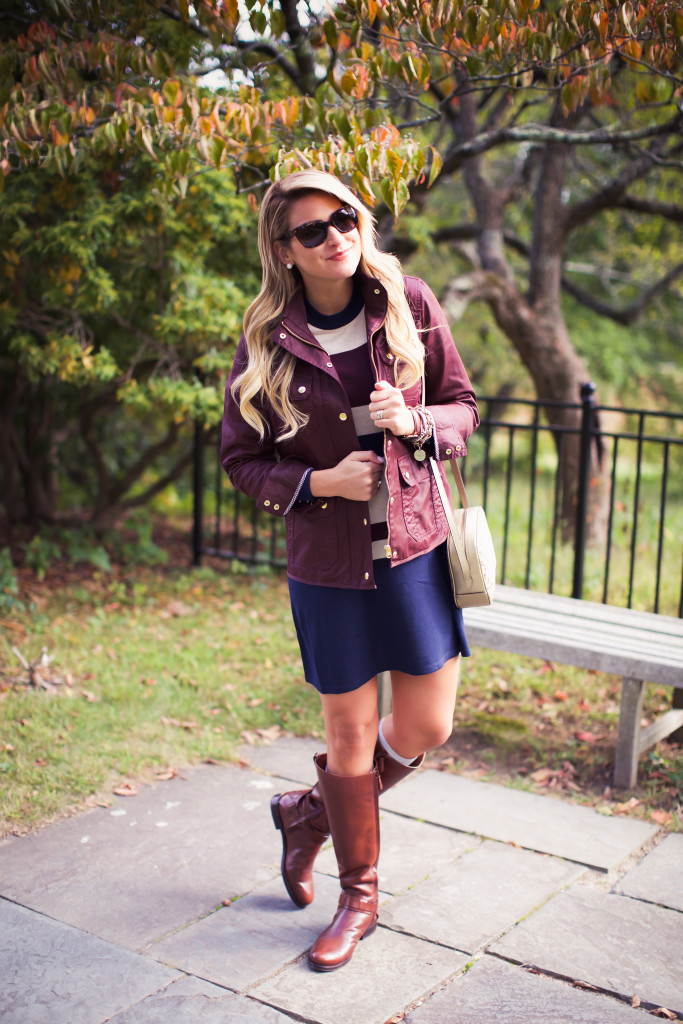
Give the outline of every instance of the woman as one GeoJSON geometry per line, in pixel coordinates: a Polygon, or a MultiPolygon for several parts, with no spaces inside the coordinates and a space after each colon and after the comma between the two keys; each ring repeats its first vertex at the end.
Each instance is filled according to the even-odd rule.
{"type": "Polygon", "coordinates": [[[285,518],[290,596],[306,679],[320,691],[328,753],[315,756],[317,783],[312,789],[276,795],[270,808],[283,840],[282,874],[289,895],[299,908],[312,902],[314,857],[331,833],[338,863],[342,893],[334,919],[312,946],[308,959],[314,970],[331,971],[349,961],[359,940],[370,935],[377,925],[379,833],[378,795],[420,766],[426,750],[442,745],[451,734],[460,655],[469,655],[461,614],[452,604],[445,549],[448,528],[426,455],[441,461],[466,454],[466,439],[479,423],[474,394],[438,302],[424,282],[403,276],[398,259],[377,249],[372,216],[351,191],[332,175],[305,169],[273,184],[264,197],[259,218],[259,246],[263,269],[262,291],[246,312],[243,332],[226,392],[221,461],[235,487],[253,498],[258,508],[285,518]],[[377,722],[377,673],[391,671],[392,713],[377,722]]]}

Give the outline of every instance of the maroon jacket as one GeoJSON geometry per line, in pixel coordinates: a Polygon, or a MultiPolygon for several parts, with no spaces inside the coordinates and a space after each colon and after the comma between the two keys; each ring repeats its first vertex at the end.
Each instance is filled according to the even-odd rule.
{"type": "MultiPolygon", "coordinates": [[[[242,417],[229,389],[233,379],[246,366],[246,346],[241,339],[226,390],[220,461],[234,486],[255,500],[257,508],[286,519],[288,573],[293,579],[307,583],[345,588],[374,589],[368,504],[339,497],[322,498],[312,504],[297,504],[297,497],[308,468],[328,469],[361,447],[353,425],[350,403],[329,358],[308,329],[302,291],[296,292],[273,331],[273,341],[297,356],[290,399],[310,417],[291,440],[273,441],[282,425],[266,404],[262,406],[269,428],[263,443],[242,417]]],[[[439,461],[466,454],[466,440],[479,423],[474,393],[440,306],[428,286],[417,278],[406,277],[405,288],[418,330],[426,349],[426,404],[435,421],[434,454],[439,461]]],[[[416,462],[412,445],[386,431],[384,444],[385,468],[390,498],[387,514],[392,567],[440,545],[449,531],[428,461],[416,462]]],[[[379,281],[362,276],[368,340],[377,378],[394,383],[393,359],[383,327],[387,306],[386,291],[379,281]]],[[[421,404],[420,380],[403,393],[407,406],[421,404]]]]}

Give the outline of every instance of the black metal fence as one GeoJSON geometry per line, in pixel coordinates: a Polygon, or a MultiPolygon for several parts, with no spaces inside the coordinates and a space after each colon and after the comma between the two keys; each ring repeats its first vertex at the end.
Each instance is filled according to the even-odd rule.
{"type": "MultiPolygon", "coordinates": [[[[469,441],[464,470],[470,504],[484,504],[497,548],[498,582],[683,617],[683,414],[595,405],[593,385],[586,384],[577,403],[554,403],[480,396],[481,426],[469,441]],[[571,493],[569,513],[565,494],[571,493]]],[[[283,520],[257,512],[252,501],[231,488],[216,456],[207,467],[199,428],[195,448],[193,558],[197,566],[206,555],[281,568],[286,564],[283,520]]]]}

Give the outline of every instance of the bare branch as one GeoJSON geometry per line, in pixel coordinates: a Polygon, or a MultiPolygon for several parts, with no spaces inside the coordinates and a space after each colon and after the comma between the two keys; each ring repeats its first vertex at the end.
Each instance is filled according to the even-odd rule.
{"type": "Polygon", "coordinates": [[[647,305],[659,295],[666,291],[673,281],[683,275],[683,263],[679,263],[657,282],[643,291],[641,295],[633,302],[622,309],[616,309],[608,303],[577,285],[565,277],[562,278],[562,286],[565,291],[587,308],[622,325],[627,326],[635,322],[647,305]]]}
{"type": "Polygon", "coordinates": [[[652,199],[625,196],[618,204],[619,208],[664,218],[675,223],[683,223],[683,207],[671,203],[667,203],[652,199]]]}

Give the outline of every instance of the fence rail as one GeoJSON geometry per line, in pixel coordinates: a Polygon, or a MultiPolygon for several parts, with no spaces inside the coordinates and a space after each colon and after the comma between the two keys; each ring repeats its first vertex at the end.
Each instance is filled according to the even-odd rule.
{"type": "MultiPolygon", "coordinates": [[[[683,414],[595,405],[593,384],[585,384],[577,404],[480,396],[481,426],[468,443],[464,472],[470,502],[484,505],[497,548],[499,582],[683,617],[683,414]],[[570,523],[562,488],[572,491],[570,523]]],[[[252,501],[231,488],[216,454],[207,479],[202,432],[198,427],[195,446],[193,559],[196,566],[207,556],[281,568],[286,565],[284,522],[257,511],[252,501]]]]}

